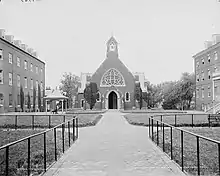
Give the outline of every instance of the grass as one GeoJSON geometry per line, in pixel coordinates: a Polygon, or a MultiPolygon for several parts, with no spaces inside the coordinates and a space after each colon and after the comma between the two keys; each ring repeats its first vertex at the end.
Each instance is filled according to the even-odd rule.
{"type": "MultiPolygon", "coordinates": [[[[96,125],[97,123],[100,119],[102,115],[100,114],[94,113],[92,114],[75,114],[78,118],[79,127],[83,127],[92,126],[96,125]]],[[[28,114],[26,115],[18,116],[17,119],[17,128],[32,128],[33,121],[32,120],[32,116],[28,114]]],[[[15,128],[15,115],[9,115],[11,116],[4,115],[6,116],[0,116],[0,128],[15,128]]],[[[48,128],[49,126],[49,116],[47,115],[37,115],[39,116],[34,116],[34,127],[37,128],[48,128]]],[[[64,119],[62,115],[51,115],[51,118],[50,127],[53,127],[63,122],[64,119]]],[[[73,118],[74,115],[71,115],[69,114],[65,116],[65,120],[69,120],[73,118]]]]}
{"type": "MultiPolygon", "coordinates": [[[[148,114],[143,114],[139,113],[135,114],[136,113],[130,113],[132,114],[128,114],[124,115],[125,119],[131,124],[135,125],[148,126],[149,121],[149,117],[150,117],[153,115],[157,115],[155,114],[150,113],[148,114]]],[[[191,126],[192,122],[192,115],[190,114],[180,114],[176,116],[176,122],[177,126],[191,126]]],[[[194,126],[208,126],[208,118],[207,114],[194,114],[193,117],[193,122],[194,126]]],[[[173,125],[175,125],[175,120],[174,115],[170,115],[172,116],[164,116],[163,118],[163,122],[173,125]]],[[[153,118],[160,121],[160,116],[156,117],[153,118]]],[[[159,115],[159,114],[160,113],[156,114],[159,115]]]]}
{"type": "MultiPolygon", "coordinates": [[[[199,140],[200,162],[200,171],[201,175],[216,175],[219,173],[218,168],[218,145],[216,144],[203,139],[199,140]]],[[[197,144],[196,137],[192,135],[185,133],[184,132],[183,142],[183,146],[184,152],[183,150],[184,161],[183,159],[184,170],[189,173],[193,175],[197,175],[197,144]]],[[[213,128],[203,127],[189,128],[188,126],[187,130],[203,136],[211,138],[220,141],[220,128],[218,127],[213,128]]],[[[180,131],[176,130],[173,130],[173,157],[176,162],[181,166],[182,166],[181,154],[181,148],[180,143],[181,145],[180,136],[180,131]]],[[[171,147],[170,130],[166,129],[165,130],[165,151],[170,157],[171,155],[171,147]]],[[[159,147],[163,149],[162,142],[162,131],[159,131],[159,147]]],[[[154,141],[157,142],[157,137],[155,133],[154,136],[154,141]]]]}
{"type": "MultiPolygon", "coordinates": [[[[7,117],[0,116],[0,121],[1,127],[3,127],[0,131],[0,146],[2,146],[9,143],[28,136],[36,133],[44,131],[44,129],[33,130],[27,129],[19,129],[20,128],[27,128],[31,127],[32,121],[31,116],[22,116],[18,117],[18,125],[18,130],[8,130],[4,128],[9,127],[14,127],[14,116],[7,117]]],[[[9,147],[9,175],[12,176],[16,175],[18,176],[23,175],[27,175],[27,150],[28,152],[27,140],[9,147]]],[[[43,146],[44,144],[43,139],[43,135],[35,137],[31,139],[31,167],[33,175],[38,175],[43,172],[43,146]]],[[[92,126],[96,125],[103,115],[100,114],[78,114],[78,127],[85,127],[92,126]]],[[[53,131],[46,132],[47,160],[47,167],[55,161],[54,149],[54,137],[53,131]]],[[[41,115],[43,116],[36,116],[34,120],[35,124],[35,127],[41,127],[43,128],[48,127],[48,117],[41,115]]],[[[5,149],[0,151],[0,175],[5,175],[5,149]]],[[[57,146],[58,158],[62,153],[62,140],[61,129],[57,129],[57,146]]],[[[63,122],[63,116],[51,116],[51,127],[63,122]]],[[[68,134],[69,133],[65,132],[65,151],[68,147],[69,143],[68,137],[68,134]]],[[[72,116],[67,116],[66,120],[72,119],[72,116]]],[[[72,133],[70,137],[71,139],[71,144],[73,141],[73,137],[72,133]]]]}

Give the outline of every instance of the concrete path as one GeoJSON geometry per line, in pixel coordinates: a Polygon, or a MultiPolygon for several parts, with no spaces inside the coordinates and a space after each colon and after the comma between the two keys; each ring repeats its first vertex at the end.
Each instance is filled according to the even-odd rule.
{"type": "Polygon", "coordinates": [[[148,137],[148,128],[130,125],[123,117],[121,113],[117,111],[107,111],[100,121],[95,127],[81,128],[79,132],[79,138],[75,144],[63,155],[63,157],[46,172],[45,176],[117,176],[159,176],[169,176],[184,175],[177,166],[152,143],[148,137]]]}

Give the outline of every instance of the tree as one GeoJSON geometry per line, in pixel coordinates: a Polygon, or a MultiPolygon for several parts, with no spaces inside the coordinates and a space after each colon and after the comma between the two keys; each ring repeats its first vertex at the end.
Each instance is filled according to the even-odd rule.
{"type": "Polygon", "coordinates": [[[33,91],[33,110],[35,113],[36,101],[36,88],[34,86],[33,91]]]}
{"type": "Polygon", "coordinates": [[[79,77],[71,73],[64,73],[62,78],[61,80],[61,84],[59,88],[61,91],[66,93],[66,95],[69,99],[68,107],[72,107],[73,103],[72,100],[73,102],[73,96],[76,96],[77,94],[78,88],[80,84],[80,80],[79,77]]]}
{"type": "Polygon", "coordinates": [[[30,112],[31,106],[31,101],[29,92],[28,91],[27,100],[27,107],[29,110],[30,112]]]}
{"type": "Polygon", "coordinates": [[[86,101],[90,106],[90,109],[94,109],[93,108],[96,102],[97,98],[98,91],[97,84],[92,82],[88,84],[87,84],[85,89],[84,90],[84,97],[86,101]]]}
{"type": "Polygon", "coordinates": [[[135,100],[137,100],[139,104],[139,108],[141,109],[143,104],[142,101],[142,90],[140,86],[140,83],[136,83],[135,86],[135,100]]]}
{"type": "Polygon", "coordinates": [[[24,112],[24,95],[23,88],[24,87],[20,86],[20,104],[22,112],[24,112]]]}
{"type": "Polygon", "coordinates": [[[38,84],[38,107],[41,113],[41,91],[40,84],[38,84]]]}

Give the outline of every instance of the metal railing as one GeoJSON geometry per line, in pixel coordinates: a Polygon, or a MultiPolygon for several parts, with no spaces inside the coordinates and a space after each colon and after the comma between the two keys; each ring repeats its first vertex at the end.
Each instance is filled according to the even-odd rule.
{"type": "MultiPolygon", "coordinates": [[[[63,122],[56,126],[51,128],[50,123],[48,127],[51,129],[46,130],[29,136],[7,144],[1,147],[0,146],[0,151],[1,153],[4,149],[5,151],[5,155],[2,163],[0,163],[1,165],[0,175],[10,176],[13,175],[20,175],[15,171],[11,171],[9,165],[11,161],[10,160],[9,153],[10,155],[10,149],[17,144],[22,144],[20,143],[26,142],[27,150],[27,154],[26,165],[23,169],[23,171],[21,175],[31,175],[31,172],[35,170],[31,168],[31,153],[33,149],[31,147],[31,141],[38,136],[43,136],[43,157],[41,158],[43,161],[43,169],[39,169],[42,171],[40,172],[46,172],[47,168],[54,162],[57,161],[59,153],[58,148],[58,142],[62,142],[62,153],[64,153],[66,148],[65,149],[65,144],[66,140],[68,143],[67,147],[70,147],[78,138],[78,118],[74,116],[72,116],[73,118],[67,121],[65,121],[65,116],[63,116],[63,122]],[[48,136],[48,140],[52,140],[53,152],[54,157],[54,161],[47,162],[47,158],[52,156],[48,156],[47,146],[47,136],[49,132],[53,135],[49,137],[48,136]],[[62,141],[58,141],[58,139],[57,135],[61,130],[61,135],[62,141]],[[67,132],[64,131],[66,130],[67,132]]],[[[49,123],[51,119],[50,117],[53,115],[49,115],[48,118],[49,123]]],[[[32,118],[32,125],[33,123],[34,124],[34,118],[32,118]]],[[[16,123],[17,120],[15,120],[15,125],[16,123]]],[[[33,130],[34,129],[34,125],[33,126],[33,130]]],[[[16,117],[15,119],[17,119],[17,116],[16,117]]],[[[17,127],[17,125],[14,126],[17,127]]]]}
{"type": "MultiPolygon", "coordinates": [[[[149,136],[152,141],[158,146],[161,147],[163,152],[167,153],[170,157],[171,160],[175,160],[180,166],[183,172],[186,171],[187,173],[190,169],[191,174],[202,175],[200,174],[210,175],[207,171],[203,171],[208,168],[203,168],[203,166],[201,163],[201,155],[202,154],[200,143],[201,145],[202,140],[207,142],[211,142],[212,145],[215,145],[216,149],[216,151],[208,151],[211,152],[217,152],[216,157],[218,158],[215,158],[217,161],[212,161],[214,158],[211,158],[211,162],[216,162],[212,164],[216,167],[210,169],[213,173],[210,174],[214,174],[220,175],[220,141],[219,141],[200,135],[194,133],[169,124],[162,121],[163,119],[163,115],[160,115],[161,118],[157,121],[154,116],[149,117],[149,136]],[[184,144],[187,148],[188,141],[184,140],[185,135],[190,135],[194,137],[196,147],[195,152],[193,149],[192,151],[192,155],[196,155],[195,163],[190,166],[186,166],[187,164],[186,162],[190,160],[194,160],[191,158],[187,158],[186,152],[186,148],[184,148],[184,144]],[[174,138],[174,132],[180,132],[174,138]],[[178,149],[177,145],[178,141],[180,143],[180,147],[178,149]],[[176,156],[174,156],[174,149],[175,151],[176,156]],[[201,169],[204,169],[202,172],[201,169]],[[177,157],[179,158],[174,158],[177,157]]],[[[193,121],[193,115],[192,118],[192,127],[194,126],[193,121]]],[[[176,122],[175,125],[177,125],[176,122]]]]}

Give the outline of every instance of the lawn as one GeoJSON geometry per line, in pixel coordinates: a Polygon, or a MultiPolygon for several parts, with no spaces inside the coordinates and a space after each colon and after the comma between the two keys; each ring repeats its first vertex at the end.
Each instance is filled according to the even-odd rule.
{"type": "MultiPolygon", "coordinates": [[[[149,121],[149,117],[156,115],[159,115],[159,113],[155,114],[149,113],[142,114],[144,113],[130,113],[125,115],[124,114],[125,119],[131,124],[135,125],[148,126],[149,121]]],[[[177,126],[190,126],[192,123],[192,115],[190,114],[180,114],[176,116],[176,122],[177,126]]],[[[194,126],[208,126],[208,115],[206,114],[194,114],[193,117],[193,122],[194,126]]],[[[174,115],[171,115],[167,116],[163,116],[163,121],[166,123],[173,125],[175,124],[175,120],[174,115]]],[[[159,121],[161,117],[159,116],[155,117],[153,118],[159,121]]]]}
{"type": "MultiPolygon", "coordinates": [[[[19,115],[17,117],[17,128],[31,128],[34,123],[34,125],[35,128],[48,128],[50,124],[50,128],[51,127],[53,127],[63,122],[64,120],[64,119],[63,115],[51,115],[51,118],[49,119],[49,117],[48,115],[40,115],[34,116],[34,122],[32,117],[33,116],[27,113],[26,115],[19,115]],[[49,124],[49,120],[50,120],[50,122],[49,124]]],[[[70,120],[71,119],[75,116],[79,117],[78,118],[79,127],[93,126],[97,124],[97,123],[100,119],[102,115],[93,113],[94,114],[76,114],[72,115],[68,114],[65,115],[65,120],[70,120]]],[[[6,116],[8,115],[1,115],[0,118],[0,128],[15,128],[15,126],[16,116],[14,115],[6,116]]]]}
{"type": "MultiPolygon", "coordinates": [[[[219,165],[218,164],[218,148],[217,144],[207,141],[203,139],[199,139],[200,161],[200,169],[201,175],[217,175],[219,171],[218,170],[219,165]]],[[[193,175],[197,175],[197,144],[196,137],[186,133],[184,133],[183,138],[184,159],[183,164],[184,162],[184,170],[193,175]]],[[[183,129],[187,129],[187,130],[203,136],[211,138],[220,141],[220,128],[218,127],[211,128],[205,127],[197,127],[193,128],[187,127],[183,129]]],[[[178,130],[174,130],[173,133],[173,156],[175,161],[181,166],[182,166],[181,158],[180,133],[178,130]]],[[[170,157],[171,153],[171,149],[170,130],[166,129],[165,130],[165,151],[170,157]]],[[[159,146],[162,150],[162,131],[159,131],[159,146]]],[[[155,133],[154,137],[154,141],[157,142],[157,138],[155,133]]]]}

